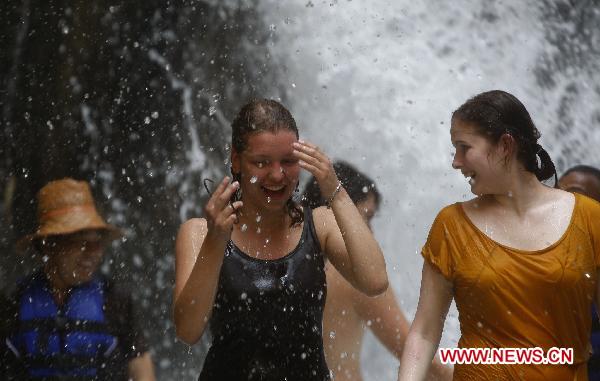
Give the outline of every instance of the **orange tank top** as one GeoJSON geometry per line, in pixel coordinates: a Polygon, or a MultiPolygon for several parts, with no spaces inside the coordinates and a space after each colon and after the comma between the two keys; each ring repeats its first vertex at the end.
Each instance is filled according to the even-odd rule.
{"type": "Polygon", "coordinates": [[[435,219],[422,252],[423,257],[453,283],[454,297],[459,314],[461,337],[458,344],[459,348],[541,348],[545,351],[553,347],[573,349],[573,365],[455,365],[454,380],[587,380],[586,363],[590,353],[591,306],[595,299],[597,276],[597,269],[600,265],[600,204],[582,195],[575,195],[575,205],[569,226],[561,238],[551,246],[538,251],[523,251],[499,244],[480,231],[470,220],[459,203],[443,208],[435,219]]]}

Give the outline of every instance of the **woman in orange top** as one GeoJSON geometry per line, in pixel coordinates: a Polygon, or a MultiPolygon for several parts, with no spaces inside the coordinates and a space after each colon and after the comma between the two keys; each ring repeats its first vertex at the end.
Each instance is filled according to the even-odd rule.
{"type": "Polygon", "coordinates": [[[541,348],[545,355],[551,347],[573,348],[573,364],[558,365],[496,364],[455,364],[454,380],[587,380],[586,362],[589,356],[590,308],[597,295],[597,268],[600,264],[600,204],[588,198],[545,186],[541,181],[557,175],[548,153],[536,142],[540,135],[523,104],[512,95],[502,91],[491,91],[474,96],[452,114],[451,138],[456,151],[452,165],[466,176],[476,198],[444,208],[436,217],[423,250],[424,262],[418,309],[407,339],[399,373],[399,380],[423,380],[439,342],[446,314],[453,297],[458,309],[461,329],[460,348],[541,348]]]}

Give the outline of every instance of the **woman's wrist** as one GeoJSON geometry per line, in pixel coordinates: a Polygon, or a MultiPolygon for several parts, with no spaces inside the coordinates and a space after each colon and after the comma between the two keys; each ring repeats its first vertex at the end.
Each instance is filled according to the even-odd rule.
{"type": "Polygon", "coordinates": [[[338,183],[336,187],[329,197],[326,201],[326,205],[327,209],[331,209],[333,202],[335,198],[340,191],[342,187],[342,185],[341,181],[338,180],[338,183]]]}

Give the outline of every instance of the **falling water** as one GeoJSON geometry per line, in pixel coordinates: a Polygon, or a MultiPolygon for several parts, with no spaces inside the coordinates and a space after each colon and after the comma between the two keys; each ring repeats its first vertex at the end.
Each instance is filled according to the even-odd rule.
{"type": "MultiPolygon", "coordinates": [[[[600,19],[599,9],[574,9],[558,3],[534,5],[516,1],[495,2],[441,1],[418,3],[406,1],[308,1],[292,3],[267,2],[262,4],[267,22],[275,35],[271,48],[274,58],[279,61],[293,113],[298,121],[303,137],[318,143],[331,157],[348,160],[374,177],[382,193],[384,202],[373,223],[374,231],[384,250],[392,284],[408,317],[412,319],[417,303],[422,262],[419,252],[436,213],[445,205],[472,197],[463,176],[450,167],[453,152],[449,136],[449,115],[469,97],[484,90],[503,89],[513,93],[525,103],[542,133],[542,142],[559,165],[559,171],[577,163],[600,164],[600,155],[596,149],[600,143],[600,91],[597,70],[599,33],[594,23],[600,19]]],[[[366,341],[362,364],[366,379],[394,379],[398,363],[370,336],[366,341]]],[[[453,306],[446,323],[441,346],[455,346],[459,336],[457,313],[453,306]]]]}
{"type": "MultiPolygon", "coordinates": [[[[525,102],[543,134],[542,141],[562,169],[580,162],[600,166],[600,132],[599,89],[600,7],[594,2],[541,1],[534,4],[520,1],[482,2],[459,0],[452,2],[308,0],[298,1],[193,1],[177,6],[162,2],[138,4],[122,1],[100,1],[90,8],[86,2],[47,3],[34,7],[26,0],[17,8],[6,8],[5,42],[10,40],[1,94],[3,126],[0,141],[5,159],[0,165],[0,186],[3,190],[0,243],[5,255],[0,263],[0,286],[5,287],[32,265],[27,257],[19,257],[11,250],[15,237],[33,230],[34,210],[30,202],[36,189],[51,178],[68,175],[91,180],[111,221],[127,230],[127,239],[114,245],[102,270],[136,285],[133,291],[143,308],[159,380],[196,379],[206,347],[201,345],[191,350],[175,340],[170,310],[173,278],[173,240],[181,220],[200,215],[206,197],[201,178],[217,178],[227,172],[229,122],[240,105],[252,96],[282,97],[297,119],[303,137],[319,144],[333,157],[349,160],[376,179],[385,201],[372,225],[385,252],[392,283],[409,318],[415,311],[422,260],[418,254],[434,216],[443,205],[471,197],[462,177],[450,168],[449,115],[466,98],[482,90],[501,88],[512,92],[525,102]]],[[[370,337],[363,355],[364,372],[369,379],[395,379],[396,362],[370,337]]],[[[447,323],[442,346],[454,345],[459,335],[455,309],[447,323]]]]}

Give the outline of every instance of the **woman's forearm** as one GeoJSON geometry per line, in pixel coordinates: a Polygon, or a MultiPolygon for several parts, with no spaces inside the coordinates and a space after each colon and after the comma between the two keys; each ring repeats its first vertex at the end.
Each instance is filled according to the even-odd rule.
{"type": "Polygon", "coordinates": [[[421,381],[425,380],[432,362],[438,344],[434,343],[417,332],[411,331],[408,336],[405,345],[402,358],[400,363],[401,365],[399,370],[398,381],[421,381]]]}
{"type": "Polygon", "coordinates": [[[342,188],[333,200],[332,207],[336,222],[340,230],[352,269],[354,284],[364,293],[371,296],[378,295],[384,292],[388,286],[388,282],[384,257],[382,252],[371,231],[361,216],[356,207],[344,189],[342,188]]]}

